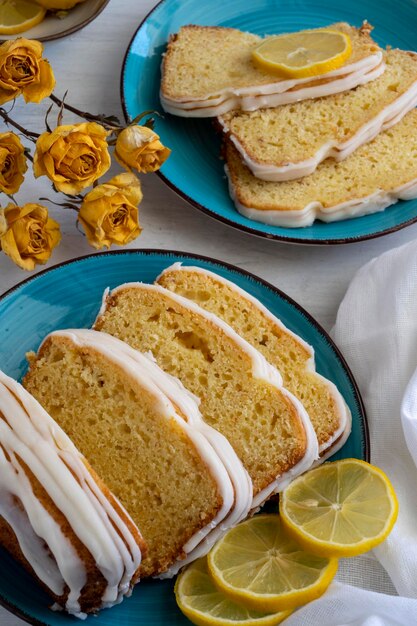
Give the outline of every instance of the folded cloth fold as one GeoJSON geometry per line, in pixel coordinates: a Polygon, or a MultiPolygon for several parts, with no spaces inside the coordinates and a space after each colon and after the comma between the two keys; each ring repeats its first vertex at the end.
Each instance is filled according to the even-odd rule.
{"type": "Polygon", "coordinates": [[[387,595],[361,589],[348,585],[335,582],[322,598],[297,611],[284,622],[285,626],[412,626],[417,623],[417,601],[409,598],[387,595]]]}
{"type": "Polygon", "coordinates": [[[370,566],[371,559],[359,559],[355,566],[354,584],[365,588],[359,589],[336,581],[323,597],[294,613],[286,623],[290,626],[317,624],[321,626],[410,626],[417,623],[417,240],[385,253],[367,264],[354,277],[339,308],[333,336],[351,368],[361,391],[368,416],[371,446],[371,462],[384,470],[391,479],[399,499],[399,518],[391,534],[383,544],[374,550],[374,555],[385,569],[400,597],[389,595],[389,585],[381,585],[381,579],[370,566]]]}

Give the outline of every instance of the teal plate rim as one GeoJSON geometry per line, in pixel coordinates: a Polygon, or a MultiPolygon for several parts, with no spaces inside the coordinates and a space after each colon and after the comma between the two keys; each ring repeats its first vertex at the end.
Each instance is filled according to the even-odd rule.
{"type": "MultiPolygon", "coordinates": [[[[146,256],[159,255],[169,257],[180,257],[192,260],[201,261],[220,266],[260,284],[274,295],[283,300],[292,307],[308,321],[321,336],[325,342],[329,345],[346,374],[350,384],[354,399],[361,417],[360,424],[363,440],[363,456],[365,461],[370,462],[371,449],[368,423],[366,411],[360,391],[350,368],[341,352],[325,329],[316,321],[314,317],[293,299],[281,290],[262,278],[248,271],[227,262],[211,257],[183,251],[146,248],[133,249],[89,254],[59,263],[23,280],[0,295],[0,303],[12,294],[31,282],[35,282],[45,275],[58,271],[63,267],[76,264],[92,258],[101,256],[140,255],[146,256]]],[[[0,605],[19,618],[34,626],[51,626],[47,623],[31,616],[22,609],[7,599],[0,590],[0,605]]]]}
{"type": "MultiPolygon", "coordinates": [[[[330,239],[301,238],[299,237],[270,233],[242,224],[236,222],[229,218],[219,214],[191,197],[159,170],[156,173],[159,178],[180,197],[182,198],[192,206],[211,218],[227,225],[237,230],[259,237],[291,244],[325,246],[351,244],[374,239],[397,232],[417,222],[417,214],[409,219],[381,230],[363,234],[344,237],[337,237],[330,239]]],[[[120,78],[120,96],[123,113],[126,122],[129,123],[133,120],[128,112],[124,86],[126,70],[132,46],[140,30],[145,27],[149,18],[165,4],[167,4],[173,0],[160,0],[145,16],[135,31],[130,40],[123,59],[120,78]]]]}

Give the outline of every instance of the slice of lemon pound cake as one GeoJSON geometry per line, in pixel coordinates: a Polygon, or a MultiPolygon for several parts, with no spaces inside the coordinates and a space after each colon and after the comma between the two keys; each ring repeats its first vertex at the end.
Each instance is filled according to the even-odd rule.
{"type": "Polygon", "coordinates": [[[316,219],[329,222],[356,217],[381,211],[401,199],[417,198],[417,112],[415,108],[393,127],[380,134],[371,142],[362,146],[341,163],[329,158],[320,164],[311,175],[297,180],[281,182],[264,181],[256,178],[244,164],[236,148],[228,141],[225,147],[226,169],[229,180],[230,192],[238,211],[246,217],[267,224],[290,227],[310,226],[316,219]]]}
{"type": "Polygon", "coordinates": [[[371,27],[366,22],[359,30],[345,23],[337,23],[319,30],[338,31],[350,37],[351,53],[343,66],[317,76],[305,78],[283,78],[255,66],[251,56],[254,50],[263,40],[259,36],[230,28],[188,25],[183,27],[169,41],[162,65],[161,102],[165,110],[176,115],[188,117],[209,117],[219,115],[234,109],[253,110],[319,97],[348,90],[381,76],[385,68],[382,57],[382,51],[370,36],[371,27]]]}
{"type": "Polygon", "coordinates": [[[243,160],[254,176],[264,180],[277,181],[291,180],[311,174],[320,162],[329,157],[342,161],[363,144],[371,140],[384,130],[399,122],[405,114],[412,110],[417,104],[417,54],[395,49],[384,53],[386,68],[382,76],[367,84],[339,94],[252,112],[233,111],[218,118],[220,126],[241,154],[243,160]]]}
{"type": "Polygon", "coordinates": [[[147,366],[140,363],[135,350],[106,334],[85,330],[55,331],[45,339],[36,357],[32,357],[29,371],[24,380],[25,388],[35,396],[63,429],[126,508],[134,521],[140,528],[149,550],[141,565],[141,577],[155,575],[167,570],[178,559],[184,558],[219,523],[229,514],[234,502],[234,489],[224,465],[206,438],[190,424],[162,391],[165,374],[160,369],[158,387],[147,373],[147,366]]]}
{"type": "Polygon", "coordinates": [[[179,378],[184,385],[201,400],[200,409],[205,422],[223,434],[229,441],[252,479],[254,499],[253,506],[257,506],[286,484],[291,477],[309,468],[318,455],[317,439],[306,412],[301,403],[283,388],[280,375],[258,352],[221,320],[190,301],[159,286],[140,283],[129,283],[118,287],[105,296],[104,304],[95,323],[95,329],[117,336],[141,351],[151,351],[162,369],[179,378]]]}
{"type": "Polygon", "coordinates": [[[0,545],[8,550],[46,590],[60,609],[80,618],[119,603],[138,580],[141,558],[146,552],[146,547],[138,529],[127,513],[59,426],[21,385],[0,371],[0,545]]]}
{"type": "Polygon", "coordinates": [[[157,280],[158,284],[182,296],[190,299],[209,311],[217,315],[233,327],[235,331],[263,354],[268,361],[280,371],[285,387],[298,398],[306,409],[317,435],[321,455],[323,459],[334,453],[344,444],[351,430],[351,418],[349,409],[334,384],[315,372],[313,348],[287,328],[258,300],[233,283],[214,273],[203,268],[184,266],[177,263],[164,271],[157,280]]]}

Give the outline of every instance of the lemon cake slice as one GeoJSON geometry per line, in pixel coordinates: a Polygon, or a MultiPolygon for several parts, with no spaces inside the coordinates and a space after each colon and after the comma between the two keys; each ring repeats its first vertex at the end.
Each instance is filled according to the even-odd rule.
{"type": "Polygon", "coordinates": [[[277,181],[291,180],[311,174],[320,162],[329,157],[342,161],[358,148],[398,122],[417,105],[417,54],[396,49],[387,51],[384,56],[386,70],[378,79],[348,91],[335,95],[252,112],[233,111],[218,118],[220,126],[240,153],[244,162],[254,176],[264,180],[277,181]]]}
{"type": "Polygon", "coordinates": [[[362,146],[341,163],[329,158],[320,164],[311,175],[298,180],[279,182],[263,181],[255,177],[244,164],[237,149],[228,141],[225,147],[226,170],[229,180],[230,193],[239,212],[250,219],[268,224],[289,227],[309,226],[317,219],[328,222],[351,218],[381,211],[400,200],[417,198],[417,110],[414,109],[392,128],[379,134],[373,141],[362,146]]]}
{"type": "Polygon", "coordinates": [[[142,554],[147,550],[138,529],[127,513],[59,426],[21,385],[0,371],[0,545],[7,549],[45,589],[60,609],[83,619],[88,614],[119,603],[138,579],[142,554]]]}
{"type": "Polygon", "coordinates": [[[193,535],[184,548],[184,555],[176,561],[159,577],[168,578],[175,574],[185,565],[206,554],[218,538],[227,530],[246,518],[252,506],[253,489],[251,479],[228,440],[219,432],[204,422],[199,409],[199,400],[184,387],[178,379],[162,371],[150,353],[144,354],[132,349],[129,345],[110,335],[86,329],[79,329],[75,331],[77,340],[84,345],[91,345],[97,349],[97,345],[105,346],[106,350],[118,354],[123,354],[126,359],[133,359],[140,368],[146,370],[146,374],[159,389],[162,393],[166,395],[178,411],[180,416],[191,426],[199,431],[210,444],[223,464],[228,474],[230,481],[220,481],[220,487],[222,491],[223,506],[211,522],[193,535]]]}
{"type": "Polygon", "coordinates": [[[320,30],[329,30],[342,32],[350,38],[352,52],[343,66],[318,76],[303,78],[282,78],[256,67],[252,60],[252,53],[262,40],[259,36],[230,28],[188,25],[182,27],[176,35],[171,36],[162,64],[161,103],[166,112],[185,117],[210,117],[223,114],[234,109],[250,111],[262,108],[273,107],[310,98],[315,98],[348,90],[375,79],[382,74],[385,68],[382,51],[370,36],[371,27],[366,22],[359,30],[346,23],[337,23],[320,30]]]}
{"type": "Polygon", "coordinates": [[[285,387],[299,399],[307,411],[316,433],[322,461],[342,447],[351,431],[351,416],[348,407],[334,384],[315,371],[314,352],[312,347],[291,331],[258,300],[232,282],[210,271],[198,267],[184,266],[177,263],[162,272],[156,283],[182,296],[190,299],[207,310],[217,315],[226,322],[241,336],[263,354],[268,361],[278,369],[282,376],[285,387]]]}
{"type": "Polygon", "coordinates": [[[257,507],[273,493],[282,488],[294,476],[308,469],[318,456],[317,439],[306,411],[299,401],[283,387],[280,373],[267,362],[263,356],[220,319],[192,302],[159,286],[140,283],[127,283],[105,294],[104,304],[95,323],[95,328],[118,337],[141,351],[151,350],[161,368],[179,378],[184,385],[201,400],[200,409],[205,422],[223,434],[229,441],[248,472],[253,484],[253,507],[257,507]]]}
{"type": "Polygon", "coordinates": [[[200,431],[191,424],[161,389],[164,385],[165,373],[158,370],[158,386],[148,373],[148,362],[142,363],[132,348],[103,333],[85,330],[65,330],[52,333],[44,340],[36,356],[32,356],[30,368],[24,380],[25,388],[35,396],[71,438],[96,471],[125,506],[139,527],[147,544],[148,552],[141,565],[141,576],[157,575],[165,571],[179,559],[183,559],[209,532],[229,515],[234,503],[234,488],[227,471],[213,447],[200,431]]]}

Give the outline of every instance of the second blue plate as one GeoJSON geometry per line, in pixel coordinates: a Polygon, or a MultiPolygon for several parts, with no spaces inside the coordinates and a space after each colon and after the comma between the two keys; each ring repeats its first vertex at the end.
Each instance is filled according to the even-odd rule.
{"type": "MultiPolygon", "coordinates": [[[[333,0],[231,0],[224,2],[213,0],[162,0],[139,27],[128,47],[122,72],[121,85],[122,99],[126,117],[132,119],[141,112],[151,109],[162,111],[159,99],[160,69],[162,55],[170,35],[186,24],[213,25],[236,28],[261,35],[274,34],[319,27],[343,20],[359,27],[365,18],[375,27],[373,34],[376,41],[383,46],[389,45],[407,50],[416,49],[417,11],[417,0],[352,0],[344,3],[333,0]]],[[[417,221],[417,200],[401,201],[382,212],[367,216],[328,224],[316,221],[311,227],[295,229],[266,225],[248,219],[238,213],[229,195],[220,154],[220,140],[213,129],[211,120],[186,119],[168,115],[157,119],[157,130],[166,145],[172,149],[172,154],[164,165],[160,174],[163,180],[192,205],[214,218],[248,233],[273,239],[300,244],[335,244],[348,243],[376,237],[395,231],[417,221]]]]}

